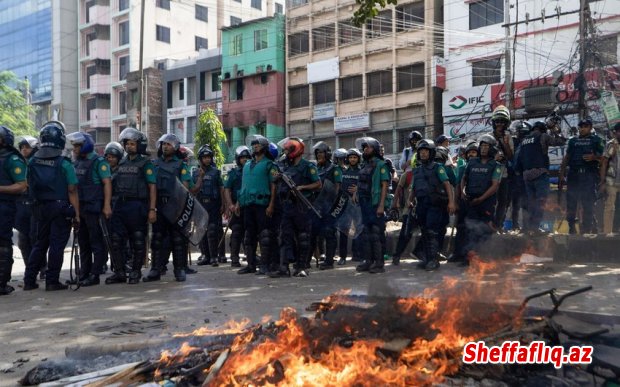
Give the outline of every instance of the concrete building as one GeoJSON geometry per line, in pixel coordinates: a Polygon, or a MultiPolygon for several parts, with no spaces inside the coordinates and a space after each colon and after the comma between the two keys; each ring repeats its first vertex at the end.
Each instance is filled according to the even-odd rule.
{"type": "Polygon", "coordinates": [[[375,137],[384,144],[388,155],[400,153],[406,142],[406,136],[413,128],[429,135],[441,130],[440,94],[435,86],[433,64],[444,48],[441,44],[442,2],[434,0],[413,1],[409,0],[399,1],[397,6],[390,5],[362,28],[354,27],[349,21],[357,6],[354,0],[324,0],[318,1],[296,0],[290,3],[287,12],[287,96],[286,101],[287,135],[298,136],[306,140],[308,149],[317,141],[324,140],[334,148],[349,148],[354,146],[354,139],[365,134],[375,137]]]}
{"type": "Polygon", "coordinates": [[[199,56],[194,59],[178,61],[166,65],[166,70],[163,71],[163,122],[168,131],[177,135],[182,143],[192,148],[194,147],[194,137],[197,126],[198,118],[203,111],[211,107],[220,117],[222,113],[222,89],[220,80],[222,56],[219,48],[202,50],[199,56]]]}
{"type": "Polygon", "coordinates": [[[284,92],[285,86],[285,53],[284,16],[277,14],[276,15],[247,22],[231,27],[222,28],[222,122],[228,138],[231,152],[239,145],[244,145],[247,134],[261,134],[276,142],[285,136],[284,92]]]}
{"type": "MultiPolygon", "coordinates": [[[[127,109],[128,98],[138,97],[127,88],[127,73],[139,70],[141,1],[124,0],[78,0],[79,14],[79,115],[80,128],[94,134],[98,143],[104,143],[117,138],[120,131],[128,125],[137,125],[147,132],[150,130],[144,117],[137,117],[137,109],[127,109]]],[[[259,0],[209,0],[193,1],[147,0],[144,12],[143,68],[153,67],[163,71],[167,59],[185,59],[196,57],[200,50],[220,46],[220,28],[273,13],[278,8],[275,2],[259,0]]],[[[166,131],[164,127],[152,128],[157,132],[166,131]]],[[[144,94],[147,84],[142,84],[144,94]]]]}
{"type": "MultiPolygon", "coordinates": [[[[515,68],[509,80],[513,90],[513,117],[531,120],[543,118],[557,107],[566,119],[562,123],[564,129],[577,125],[577,93],[576,83],[580,60],[579,17],[579,1],[563,0],[544,2],[532,0],[511,1],[507,15],[504,0],[482,0],[466,4],[450,2],[444,7],[446,89],[443,95],[443,116],[446,134],[453,137],[476,138],[482,132],[490,130],[488,119],[493,108],[500,104],[506,104],[506,37],[505,22],[511,22],[508,37],[510,60],[515,68]]],[[[618,67],[618,32],[620,28],[620,1],[588,1],[594,32],[589,32],[586,44],[586,86],[591,114],[599,128],[606,126],[606,119],[600,112],[596,90],[620,90],[620,71],[618,67]]]]}
{"type": "Polygon", "coordinates": [[[77,38],[75,27],[77,20],[77,5],[73,2],[65,2],[46,0],[33,1],[13,0],[0,1],[0,69],[14,72],[22,80],[27,79],[29,86],[27,97],[38,109],[35,120],[35,127],[38,128],[45,122],[52,119],[62,120],[67,126],[68,130],[75,131],[78,125],[77,107],[77,38]]]}

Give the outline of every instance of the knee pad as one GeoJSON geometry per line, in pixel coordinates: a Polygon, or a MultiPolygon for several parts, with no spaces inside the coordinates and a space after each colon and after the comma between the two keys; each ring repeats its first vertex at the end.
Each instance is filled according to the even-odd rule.
{"type": "Polygon", "coordinates": [[[207,238],[212,239],[218,238],[219,232],[219,230],[215,227],[212,226],[207,229],[207,238]]]}
{"type": "Polygon", "coordinates": [[[153,233],[151,243],[151,248],[154,250],[161,250],[163,247],[164,236],[163,234],[158,232],[159,233],[153,233]]]}
{"type": "Polygon", "coordinates": [[[242,233],[243,231],[243,225],[240,223],[238,222],[231,225],[230,230],[231,228],[231,233],[237,235],[242,233]]]}
{"type": "Polygon", "coordinates": [[[267,246],[271,243],[271,233],[269,230],[265,229],[259,234],[259,240],[262,247],[264,245],[267,246]]]}
{"type": "Polygon", "coordinates": [[[120,251],[124,250],[125,246],[125,241],[120,235],[116,234],[112,234],[111,237],[111,242],[112,246],[111,247],[113,250],[120,251]]]}
{"type": "Polygon", "coordinates": [[[139,250],[144,250],[146,247],[146,236],[144,232],[139,231],[132,233],[132,240],[134,248],[134,249],[139,250]]]}

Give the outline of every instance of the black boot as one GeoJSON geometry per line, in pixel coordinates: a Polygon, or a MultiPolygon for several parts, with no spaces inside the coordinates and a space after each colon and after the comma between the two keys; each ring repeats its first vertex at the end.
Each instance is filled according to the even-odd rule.
{"type": "Polygon", "coordinates": [[[143,282],[150,282],[159,281],[161,278],[161,273],[158,267],[152,266],[146,276],[142,278],[143,282]]]}
{"type": "Polygon", "coordinates": [[[337,264],[341,266],[346,264],[346,258],[342,257],[338,260],[337,264]]]}
{"type": "Polygon", "coordinates": [[[400,264],[400,259],[401,259],[399,255],[394,255],[392,258],[392,265],[397,266],[400,264]]]}
{"type": "MultiPolygon", "coordinates": [[[[125,271],[123,270],[118,270],[111,276],[106,278],[105,283],[105,284],[109,284],[126,283],[127,281],[127,277],[125,271]]],[[[123,269],[124,269],[124,264],[122,268],[123,269]]]]}
{"type": "Polygon", "coordinates": [[[180,269],[174,269],[174,273],[175,279],[177,282],[182,282],[186,281],[186,273],[184,269],[182,268],[180,269]]]}
{"type": "Polygon", "coordinates": [[[370,267],[368,271],[372,274],[383,273],[385,272],[384,265],[384,261],[382,260],[378,261],[375,261],[370,267]]]}
{"type": "Polygon", "coordinates": [[[50,283],[46,283],[45,291],[55,291],[64,290],[68,289],[68,285],[60,283],[61,282],[54,282],[50,283]]]}
{"type": "Polygon", "coordinates": [[[13,252],[12,246],[4,246],[0,248],[0,295],[7,295],[11,293],[14,289],[14,288],[6,284],[10,281],[13,262],[12,256],[13,252]]]}
{"type": "Polygon", "coordinates": [[[370,270],[371,264],[369,261],[363,261],[360,265],[356,266],[356,271],[361,272],[366,272],[370,270]]]}
{"type": "Polygon", "coordinates": [[[11,293],[15,290],[12,286],[5,284],[0,284],[0,296],[3,295],[7,295],[11,293]]]}
{"type": "Polygon", "coordinates": [[[137,284],[140,282],[141,272],[138,270],[134,270],[129,273],[128,285],[129,284],[137,284]]]}
{"type": "Polygon", "coordinates": [[[91,274],[84,280],[80,281],[80,286],[85,287],[93,286],[98,285],[100,284],[100,280],[99,275],[91,274]]]}
{"type": "Polygon", "coordinates": [[[273,271],[269,271],[268,276],[271,278],[275,278],[290,277],[291,275],[290,269],[289,269],[288,265],[280,265],[278,269],[273,271]]]}
{"type": "Polygon", "coordinates": [[[256,268],[255,266],[251,266],[248,264],[247,266],[237,271],[238,274],[247,274],[254,273],[256,272],[256,268]]]}

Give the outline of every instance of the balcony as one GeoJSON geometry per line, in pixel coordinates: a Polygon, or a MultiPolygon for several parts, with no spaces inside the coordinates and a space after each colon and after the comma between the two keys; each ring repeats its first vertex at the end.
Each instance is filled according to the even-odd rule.
{"type": "Polygon", "coordinates": [[[108,59],[107,60],[111,59],[110,44],[109,40],[96,39],[91,41],[83,44],[81,55],[82,54],[81,60],[108,59]]]}
{"type": "Polygon", "coordinates": [[[90,7],[89,14],[89,20],[87,20],[87,24],[98,24],[103,25],[110,24],[110,7],[103,5],[95,5],[90,7]]]}
{"type": "Polygon", "coordinates": [[[91,128],[106,127],[110,127],[110,119],[111,115],[110,113],[110,109],[105,109],[97,108],[90,111],[90,116],[89,125],[91,128]]]}
{"type": "Polygon", "coordinates": [[[101,74],[95,74],[90,77],[90,94],[111,94],[111,84],[110,86],[111,79],[111,75],[101,74]]]}

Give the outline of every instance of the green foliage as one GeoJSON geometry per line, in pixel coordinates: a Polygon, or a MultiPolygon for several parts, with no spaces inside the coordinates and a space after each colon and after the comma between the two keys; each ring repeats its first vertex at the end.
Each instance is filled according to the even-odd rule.
{"type": "Polygon", "coordinates": [[[360,27],[367,21],[373,18],[378,15],[379,11],[379,7],[383,9],[389,4],[397,5],[397,0],[355,0],[359,7],[355,12],[352,18],[352,22],[355,26],[360,27]]]}
{"type": "Polygon", "coordinates": [[[195,136],[195,144],[194,151],[197,156],[201,145],[208,144],[214,153],[214,159],[215,163],[218,168],[222,167],[225,161],[225,155],[222,146],[227,140],[223,127],[216,114],[212,109],[208,109],[200,115],[198,122],[198,127],[195,136]]]}
{"type": "Polygon", "coordinates": [[[28,104],[22,92],[26,87],[25,82],[19,80],[14,73],[7,71],[2,71],[0,74],[0,125],[6,126],[14,132],[15,136],[30,135],[37,135],[32,118],[36,111],[34,107],[28,104]]]}

